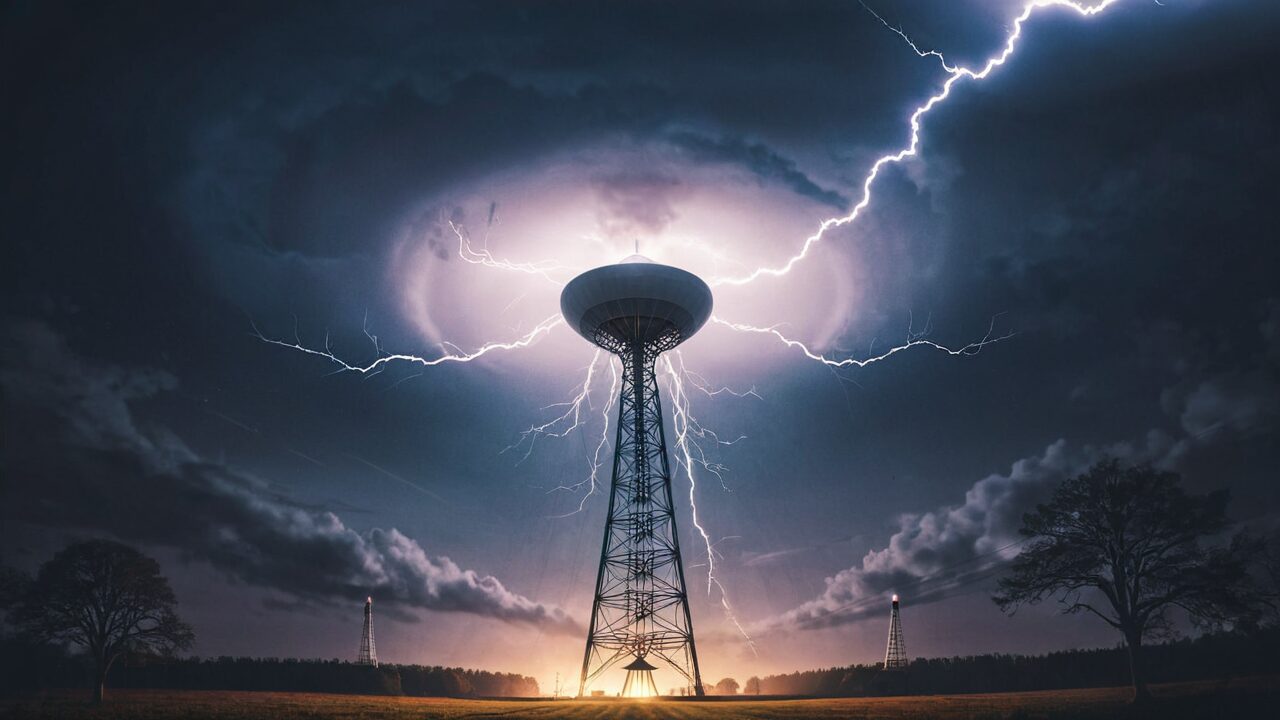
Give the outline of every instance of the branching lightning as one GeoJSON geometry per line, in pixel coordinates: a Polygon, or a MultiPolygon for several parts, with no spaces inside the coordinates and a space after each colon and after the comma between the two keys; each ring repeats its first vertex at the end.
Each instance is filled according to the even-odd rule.
{"type": "Polygon", "coordinates": [[[873,163],[863,182],[861,199],[846,215],[824,219],[816,231],[806,238],[799,251],[778,267],[761,267],[743,276],[713,278],[710,285],[744,285],[764,276],[779,277],[787,274],[809,255],[810,250],[823,239],[828,230],[851,224],[872,201],[872,188],[882,169],[891,164],[898,164],[917,155],[921,142],[922,120],[935,108],[947,100],[956,84],[965,79],[981,81],[1006,62],[1016,50],[1024,24],[1040,10],[1052,7],[1063,7],[1075,11],[1084,18],[1098,15],[1119,0],[1103,0],[1090,7],[1074,0],[1030,0],[1014,20],[1001,52],[987,60],[980,70],[948,65],[940,53],[920,50],[905,33],[881,19],[881,22],[904,38],[915,52],[923,57],[934,55],[941,60],[948,77],[939,91],[915,109],[909,117],[909,143],[896,152],[882,156],[873,163]]]}
{"type": "MultiPolygon", "coordinates": [[[[726,386],[714,387],[704,376],[686,368],[682,353],[677,353],[680,363],[681,372],[693,387],[709,397],[714,397],[725,394],[740,398],[753,397],[759,400],[764,400],[758,392],[755,386],[745,391],[739,390],[726,386]]],[[[735,441],[726,444],[733,444],[735,441]]]]}
{"type": "Polygon", "coordinates": [[[660,358],[668,378],[668,387],[672,402],[672,425],[676,440],[676,458],[677,470],[682,468],[689,482],[689,500],[693,525],[704,541],[707,557],[707,593],[711,594],[713,586],[719,590],[722,608],[729,620],[746,640],[753,653],[758,654],[755,642],[739,621],[729,601],[727,592],[715,573],[717,553],[710,535],[701,523],[696,502],[697,483],[694,468],[695,462],[720,477],[720,472],[707,465],[704,454],[690,435],[698,433],[699,425],[691,413],[689,399],[685,391],[684,379],[667,354],[660,358]],[[701,459],[695,460],[695,454],[701,459]]]}
{"type": "MultiPolygon", "coordinates": [[[[614,405],[614,399],[619,395],[620,379],[617,363],[611,357],[607,357],[606,362],[610,369],[612,378],[606,402],[601,413],[601,431],[589,463],[589,472],[586,478],[572,485],[560,485],[547,492],[578,492],[585,486],[589,489],[581,497],[577,509],[556,517],[560,518],[567,517],[582,511],[588,499],[596,493],[599,485],[599,473],[602,466],[601,455],[609,445],[608,436],[610,424],[610,413],[614,405]]],[[[584,393],[589,393],[590,373],[584,385],[584,393]]],[[[580,424],[575,421],[575,425],[556,437],[562,437],[580,424]]],[[[597,349],[596,358],[602,352],[597,349]]]]}
{"type": "Polygon", "coordinates": [[[929,347],[953,356],[975,355],[987,346],[1013,337],[1013,332],[1008,332],[998,336],[994,334],[994,318],[983,338],[957,348],[948,347],[924,337],[929,332],[915,333],[909,327],[906,341],[874,355],[859,359],[853,358],[833,359],[813,351],[803,343],[786,336],[775,326],[760,327],[741,323],[730,322],[716,316],[711,317],[712,322],[738,332],[769,335],[791,348],[799,350],[808,358],[834,368],[855,367],[862,368],[888,358],[900,352],[916,347],[929,347]]]}
{"type": "Polygon", "coordinates": [[[458,256],[465,262],[495,269],[499,269],[540,276],[555,285],[563,287],[564,283],[548,274],[555,271],[567,271],[577,275],[578,269],[562,265],[553,261],[527,262],[515,262],[494,257],[488,249],[487,233],[482,247],[477,250],[471,245],[469,233],[459,224],[449,221],[449,226],[459,240],[458,256]]]}
{"type": "Polygon", "coordinates": [[[668,364],[681,381],[678,391],[682,397],[684,417],[684,436],[687,447],[698,464],[717,478],[724,490],[731,491],[725,483],[724,474],[729,468],[719,462],[709,459],[701,443],[709,442],[716,446],[732,446],[745,439],[745,434],[731,440],[724,440],[715,432],[702,425],[691,412],[685,388],[690,386],[711,397],[726,393],[739,398],[751,397],[762,399],[754,387],[744,392],[726,386],[713,389],[698,375],[686,369],[682,352],[675,350],[676,364],[667,359],[668,364]]]}
{"type": "Polygon", "coordinates": [[[915,53],[918,56],[922,58],[934,57],[938,59],[943,69],[949,73],[955,72],[956,68],[948,64],[945,58],[939,51],[931,50],[921,50],[901,28],[890,24],[862,0],[859,0],[860,5],[870,14],[878,20],[882,25],[902,38],[915,53]]]}
{"type": "Polygon", "coordinates": [[[531,426],[521,433],[518,441],[504,448],[503,453],[526,446],[520,462],[524,461],[531,454],[537,439],[544,436],[558,438],[563,438],[584,424],[583,415],[583,405],[590,406],[590,391],[596,368],[603,351],[597,348],[586,370],[586,376],[576,396],[569,401],[545,406],[541,409],[566,408],[560,415],[548,421],[531,426]]]}
{"type": "MultiPolygon", "coordinates": [[[[294,342],[267,337],[254,324],[253,333],[262,342],[292,349],[307,354],[322,357],[337,365],[339,372],[351,372],[366,374],[379,372],[387,365],[393,362],[407,362],[429,367],[450,363],[464,363],[476,360],[492,352],[525,348],[564,322],[562,317],[557,314],[542,320],[531,330],[515,341],[503,342],[490,342],[471,352],[447,351],[439,357],[429,358],[406,354],[385,354],[375,336],[366,333],[374,343],[378,356],[374,361],[366,365],[356,365],[343,360],[332,352],[327,335],[323,349],[307,347],[295,336],[294,342]]],[[[452,343],[447,346],[456,348],[452,343]]]]}

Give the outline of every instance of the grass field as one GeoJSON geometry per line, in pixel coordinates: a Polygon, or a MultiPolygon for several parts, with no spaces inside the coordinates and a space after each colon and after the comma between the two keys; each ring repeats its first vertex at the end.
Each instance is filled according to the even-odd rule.
{"type": "Polygon", "coordinates": [[[1155,686],[1156,703],[1140,714],[1128,705],[1129,688],[1114,688],[995,694],[877,698],[758,700],[727,698],[696,702],[682,700],[637,702],[610,700],[480,700],[257,692],[112,690],[106,705],[98,710],[85,705],[87,694],[59,693],[0,701],[0,718],[90,718],[101,719],[234,718],[283,720],[329,718],[380,720],[564,718],[583,720],[606,718],[713,720],[732,718],[785,720],[851,718],[873,720],[928,718],[951,720],[1058,718],[1244,718],[1270,716],[1280,698],[1280,678],[1265,677],[1240,680],[1155,686]]]}

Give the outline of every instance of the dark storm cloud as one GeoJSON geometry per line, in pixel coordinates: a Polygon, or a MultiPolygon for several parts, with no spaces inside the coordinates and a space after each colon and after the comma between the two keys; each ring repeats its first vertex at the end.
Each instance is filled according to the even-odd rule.
{"type": "Polygon", "coordinates": [[[1167,436],[1153,431],[1141,448],[1123,444],[1108,447],[1074,446],[1061,438],[1036,455],[1016,461],[1007,474],[993,474],[973,484],[960,505],[898,517],[899,529],[889,539],[885,547],[868,552],[860,563],[825,579],[825,589],[819,597],[760,624],[763,629],[817,629],[852,623],[883,612],[884,598],[891,593],[900,593],[915,606],[943,600],[990,578],[1020,547],[1019,529],[1023,515],[1049,499],[1054,487],[1064,479],[1080,474],[1103,457],[1118,456],[1132,462],[1169,463],[1176,446],[1167,436]]]}
{"type": "MultiPolygon", "coordinates": [[[[816,629],[851,623],[882,612],[884,595],[897,592],[917,605],[946,599],[988,580],[1020,551],[1022,517],[1050,497],[1056,484],[1082,473],[1103,458],[1117,458],[1132,465],[1145,463],[1176,471],[1185,469],[1194,454],[1212,450],[1213,446],[1270,433],[1280,413],[1280,383],[1275,365],[1265,362],[1273,346],[1274,303],[1267,303],[1267,317],[1256,327],[1257,335],[1234,347],[1230,363],[1237,367],[1223,372],[1208,369],[1216,364],[1188,370],[1185,377],[1162,393],[1163,410],[1182,432],[1151,428],[1138,443],[1122,441],[1106,445],[1080,444],[1059,438],[1039,454],[1015,461],[1007,473],[989,475],[967,489],[963,503],[926,512],[900,515],[897,530],[883,547],[869,551],[859,563],[825,579],[825,589],[819,597],[760,624],[767,631],[787,628],[816,629]]],[[[1213,343],[1201,342],[1200,352],[1208,352],[1213,343]]]]}
{"type": "Polygon", "coordinates": [[[185,557],[207,562],[237,579],[305,599],[350,598],[367,594],[404,606],[467,613],[541,627],[554,632],[578,632],[579,626],[561,611],[508,590],[497,578],[460,567],[447,557],[432,557],[415,541],[393,528],[356,532],[334,514],[292,502],[249,474],[202,457],[165,427],[139,425],[132,408],[176,387],[176,379],[166,372],[95,364],[73,353],[61,338],[44,324],[27,322],[8,327],[0,385],[4,391],[8,481],[13,485],[11,500],[26,510],[17,521],[110,534],[132,541],[178,549],[185,557]],[[32,443],[31,430],[54,433],[63,448],[57,457],[22,452],[32,443]]]}
{"type": "MultiPolygon", "coordinates": [[[[282,165],[270,178],[276,188],[268,234],[274,247],[315,256],[330,256],[377,250],[374,239],[381,238],[416,202],[494,170],[518,166],[553,150],[592,142],[605,132],[620,130],[643,136],[652,133],[660,121],[661,91],[644,87],[591,87],[575,92],[545,92],[491,75],[471,75],[449,86],[442,100],[427,99],[403,84],[383,93],[354,99],[275,139],[283,148],[282,165]]],[[[216,145],[208,147],[209,152],[222,152],[216,145]]]]}
{"type": "Polygon", "coordinates": [[[1274,433],[1280,418],[1280,351],[1280,300],[1269,298],[1265,303],[1262,320],[1257,325],[1258,343],[1241,342],[1243,335],[1217,338],[1213,352],[1185,352],[1189,356],[1183,361],[1188,367],[1181,381],[1161,393],[1161,404],[1165,412],[1177,418],[1182,429],[1192,437],[1198,439],[1221,434],[1252,438],[1264,438],[1274,433]]]}
{"type": "MultiPolygon", "coordinates": [[[[379,257],[387,240],[437,195],[497,172],[533,165],[546,156],[599,143],[672,144],[687,165],[738,166],[764,183],[843,211],[846,194],[804,169],[782,144],[786,139],[826,137],[898,131],[887,123],[904,79],[925,75],[929,68],[913,61],[892,36],[869,25],[864,10],[846,2],[815,3],[796,13],[765,3],[621,3],[588,12],[573,4],[425,4],[414,11],[394,6],[259,9],[230,4],[206,24],[199,19],[208,9],[157,9],[149,26],[211,24],[222,32],[193,40],[216,74],[185,67],[204,81],[194,84],[179,74],[183,62],[166,62],[182,33],[166,42],[147,36],[134,53],[151,61],[144,84],[161,90],[135,121],[172,130],[162,149],[184,148],[186,165],[170,189],[179,237],[194,246],[227,300],[260,316],[281,311],[258,288],[327,286],[299,301],[326,318],[331,297],[379,282],[374,262],[336,270],[331,261],[352,256],[379,257]],[[884,74],[869,65],[884,49],[895,53],[902,66],[884,74]],[[270,261],[245,257],[244,244],[265,252],[270,261]],[[362,41],[328,41],[348,33],[362,41]]],[[[668,210],[644,209],[641,227],[652,227],[668,210]]]]}
{"type": "Polygon", "coordinates": [[[764,144],[747,142],[740,138],[723,138],[715,139],[691,132],[674,132],[668,136],[671,142],[684,151],[689,158],[698,163],[728,163],[742,166],[758,177],[763,182],[774,182],[801,196],[806,197],[837,210],[846,211],[851,205],[850,200],[840,192],[822,187],[798,169],[794,161],[782,156],[764,144]]]}
{"type": "MultiPolygon", "coordinates": [[[[299,313],[302,327],[331,326],[345,316],[341,300],[356,296],[373,317],[391,317],[398,307],[368,291],[383,281],[386,244],[440,195],[496,172],[528,167],[550,155],[598,143],[646,146],[668,155],[675,127],[687,165],[738,166],[767,184],[825,203],[839,203],[842,192],[806,169],[791,148],[809,131],[852,136],[863,129],[897,133],[887,122],[904,78],[871,69],[881,50],[902,51],[896,40],[866,24],[863,10],[838,2],[812,4],[803,12],[787,12],[767,3],[623,3],[586,13],[574,4],[491,3],[296,7],[228,3],[82,8],[45,4],[26,14],[4,50],[16,111],[0,118],[9,136],[32,138],[14,156],[13,176],[36,179],[5,199],[22,219],[17,237],[43,237],[22,262],[50,274],[75,270],[111,296],[149,294],[158,283],[112,281],[73,239],[88,225],[118,249],[110,264],[126,268],[168,261],[197,284],[179,283],[196,309],[207,297],[267,322],[299,313]],[[54,45],[62,50],[34,73],[24,59],[54,45]]],[[[17,279],[19,293],[46,293],[63,285],[17,279]]],[[[898,56],[909,79],[929,72],[906,53],[898,56]]],[[[101,309],[108,314],[123,302],[118,298],[101,309]]]]}
{"type": "MultiPolygon", "coordinates": [[[[181,217],[194,222],[198,243],[238,240],[325,258],[364,252],[414,201],[494,171],[515,168],[558,150],[581,147],[599,140],[662,141],[668,128],[685,128],[670,136],[691,163],[737,164],[766,181],[831,206],[844,206],[841,191],[820,187],[771,138],[795,137],[802,126],[862,126],[865,113],[838,111],[896,95],[898,80],[859,66],[894,41],[864,24],[861,9],[842,3],[813,4],[803,13],[785,13],[765,3],[671,4],[621,3],[608,13],[586,12],[571,5],[484,4],[424,6],[419,14],[379,5],[357,13],[333,7],[324,13],[285,10],[243,22],[207,48],[219,72],[156,113],[187,134],[182,140],[192,158],[181,217]],[[340,54],[318,39],[334,32],[335,25],[352,27],[371,39],[340,54]],[[244,191],[251,186],[271,195],[269,204],[244,191]],[[760,75],[758,67],[772,63],[771,75],[760,75]],[[667,23],[663,13],[674,13],[680,21],[667,23]]],[[[168,91],[180,81],[158,65],[154,83],[168,91]]],[[[909,76],[926,68],[906,62],[909,76]]],[[[138,53],[156,52],[144,44],[138,53]]]]}
{"type": "Polygon", "coordinates": [[[238,127],[241,133],[204,138],[195,148],[211,168],[199,177],[204,187],[187,217],[208,219],[212,226],[194,228],[216,239],[227,215],[246,218],[252,233],[237,225],[228,230],[241,241],[266,242],[272,250],[323,258],[370,252],[415,203],[493,172],[533,163],[549,154],[609,141],[652,142],[651,156],[662,159],[667,144],[685,167],[637,168],[597,177],[596,185],[614,218],[651,232],[661,231],[675,216],[671,204],[682,188],[681,169],[706,165],[739,167],[763,185],[780,188],[841,211],[850,203],[841,192],[821,186],[792,160],[766,143],[735,136],[713,137],[689,130],[666,131],[667,126],[696,116],[698,112],[657,85],[589,85],[573,91],[546,90],[519,84],[499,75],[473,74],[452,83],[437,97],[426,97],[405,83],[380,92],[356,91],[345,102],[288,128],[275,128],[270,116],[299,111],[266,105],[250,114],[201,120],[238,127]],[[270,217],[255,220],[253,211],[233,205],[236,189],[248,181],[272,186],[270,217]],[[226,163],[226,158],[271,147],[279,166],[259,166],[260,177],[245,177],[249,161],[226,163]]]}
{"type": "Polygon", "coordinates": [[[1185,407],[1180,418],[1182,426],[1187,432],[1199,436],[1225,427],[1238,432],[1259,433],[1271,430],[1280,412],[1280,385],[1270,373],[1264,370],[1224,374],[1205,381],[1194,388],[1185,399],[1185,407]]]}
{"type": "Polygon", "coordinates": [[[787,628],[814,629],[854,622],[882,611],[885,594],[901,592],[913,605],[942,598],[1003,559],[999,554],[1015,542],[1021,515],[1048,497],[1053,483],[1086,467],[1094,452],[1072,451],[1064,441],[1057,441],[1041,455],[1017,461],[1007,474],[989,476],[971,486],[962,505],[919,514],[909,514],[899,517],[899,530],[891,536],[885,548],[868,552],[860,563],[825,579],[826,588],[820,596],[762,624],[765,629],[787,628]]]}

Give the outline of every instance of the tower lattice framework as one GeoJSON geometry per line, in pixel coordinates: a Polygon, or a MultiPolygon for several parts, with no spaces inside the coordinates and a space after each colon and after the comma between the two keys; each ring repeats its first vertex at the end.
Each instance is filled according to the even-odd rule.
{"type": "Polygon", "coordinates": [[[378,666],[374,637],[372,615],[372,601],[369,597],[364,608],[364,618],[361,642],[356,664],[378,666]]]}
{"type": "Polygon", "coordinates": [[[894,595],[892,603],[890,626],[884,665],[884,670],[903,670],[907,668],[908,662],[901,625],[898,596],[894,595]]]}
{"type": "Polygon", "coordinates": [[[619,662],[642,657],[659,667],[668,666],[680,674],[690,694],[703,695],[678,536],[655,365],[658,355],[680,343],[679,333],[672,329],[654,338],[636,332],[632,341],[621,340],[627,333],[598,331],[592,341],[621,357],[622,381],[609,506],[579,689],[581,697],[594,679],[619,662]]]}

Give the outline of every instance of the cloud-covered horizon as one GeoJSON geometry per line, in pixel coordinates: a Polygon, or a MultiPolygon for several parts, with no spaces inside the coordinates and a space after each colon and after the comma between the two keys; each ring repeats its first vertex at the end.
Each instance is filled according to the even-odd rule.
{"type": "Polygon", "coordinates": [[[1139,443],[1123,441],[1107,445],[1079,444],[1060,437],[1037,454],[1014,461],[1008,472],[991,474],[975,482],[965,493],[963,502],[924,512],[900,514],[897,529],[883,546],[867,551],[860,562],[824,579],[825,588],[819,596],[781,614],[756,622],[755,627],[764,632],[792,629],[810,630],[839,626],[882,614],[886,596],[897,592],[915,606],[945,600],[993,577],[1020,552],[1025,539],[1019,533],[1023,516],[1050,498],[1055,487],[1064,480],[1082,474],[1099,461],[1114,458],[1129,464],[1149,464],[1165,470],[1178,470],[1190,453],[1219,441],[1271,432],[1280,418],[1280,396],[1274,391],[1280,379],[1268,359],[1276,354],[1280,314],[1275,303],[1268,303],[1266,318],[1258,325],[1259,335],[1235,361],[1234,367],[1215,373],[1191,373],[1185,381],[1162,392],[1165,413],[1178,425],[1177,436],[1159,428],[1150,429],[1139,443]]]}
{"type": "Polygon", "coordinates": [[[248,473],[201,456],[165,426],[138,422],[133,404],[153,400],[178,388],[178,380],[168,371],[100,364],[76,354],[56,331],[39,321],[18,321],[5,326],[5,362],[0,368],[0,386],[5,394],[6,447],[22,448],[31,429],[57,433],[64,449],[59,459],[25,457],[19,449],[11,454],[8,479],[27,508],[23,522],[104,534],[145,545],[176,549],[183,558],[204,562],[238,580],[306,600],[372,597],[404,608],[467,613],[508,622],[528,624],[553,633],[579,633],[582,626],[559,608],[540,603],[507,588],[497,577],[461,567],[447,556],[432,556],[418,542],[394,528],[374,528],[362,533],[348,526],[336,513],[299,504],[248,473]]]}
{"type": "Polygon", "coordinates": [[[898,529],[882,548],[869,550],[859,563],[824,579],[825,588],[818,597],[758,624],[763,631],[786,629],[811,630],[838,626],[882,614],[888,594],[898,593],[915,606],[951,597],[958,590],[984,579],[1019,552],[1019,528],[1023,514],[1049,498],[1055,483],[1082,471],[1105,455],[1104,449],[1074,446],[1060,438],[1039,454],[1016,461],[1007,473],[986,476],[967,490],[962,504],[898,516],[898,529]]]}

